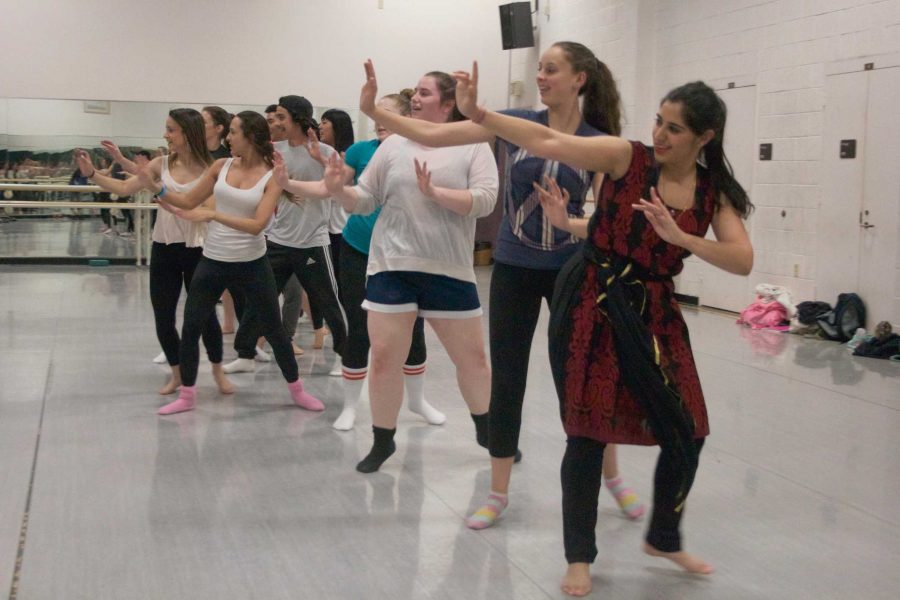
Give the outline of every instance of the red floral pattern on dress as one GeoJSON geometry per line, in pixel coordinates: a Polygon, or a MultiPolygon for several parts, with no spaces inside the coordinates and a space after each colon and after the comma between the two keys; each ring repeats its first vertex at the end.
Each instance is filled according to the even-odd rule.
{"type": "MultiPolygon", "coordinates": [[[[632,162],[625,176],[615,181],[605,179],[598,196],[597,213],[591,222],[588,242],[606,252],[626,256],[659,279],[645,281],[647,305],[644,318],[649,330],[658,340],[663,371],[678,390],[686,409],[694,420],[696,438],[709,435],[709,424],[704,399],[691,349],[687,328],[674,295],[674,285],[671,278],[682,270],[684,260],[689,254],[686,249],[664,242],[641,213],[630,206],[643,196],[657,168],[651,152],[641,143],[633,142],[632,162]]],[[[596,304],[600,289],[595,265],[587,263],[578,303],[571,311],[572,329],[567,345],[568,355],[565,367],[564,427],[568,435],[586,437],[609,443],[655,445],[656,441],[647,423],[646,415],[620,378],[617,355],[606,315],[596,304]]],[[[679,214],[676,222],[687,233],[704,236],[710,224],[715,207],[716,193],[706,170],[699,168],[694,207],[679,214]]]]}

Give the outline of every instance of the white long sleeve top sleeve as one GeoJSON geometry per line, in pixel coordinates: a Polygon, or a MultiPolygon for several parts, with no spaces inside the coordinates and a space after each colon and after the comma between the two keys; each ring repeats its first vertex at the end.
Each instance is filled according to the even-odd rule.
{"type": "Polygon", "coordinates": [[[492,213],[497,198],[498,174],[495,159],[487,143],[443,148],[429,148],[393,134],[380,145],[356,186],[357,203],[353,213],[366,215],[383,206],[373,232],[367,273],[371,275],[383,271],[415,271],[443,275],[474,283],[473,258],[475,219],[492,213]],[[470,191],[473,201],[469,215],[461,215],[440,206],[419,190],[413,160],[426,162],[435,186],[470,191]]]}

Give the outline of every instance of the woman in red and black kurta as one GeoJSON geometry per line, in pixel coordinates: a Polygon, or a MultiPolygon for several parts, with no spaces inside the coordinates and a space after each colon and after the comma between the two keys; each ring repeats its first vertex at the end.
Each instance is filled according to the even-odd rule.
{"type": "Polygon", "coordinates": [[[563,592],[583,596],[591,590],[589,566],[597,554],[594,535],[600,479],[598,470],[606,443],[655,445],[662,447],[655,475],[653,513],[644,549],[647,553],[671,559],[690,572],[709,574],[713,567],[681,549],[679,527],[683,507],[695,475],[698,453],[709,430],[708,418],[684,320],[674,296],[672,277],[681,271],[684,258],[692,254],[732,273],[748,274],[752,266],[753,252],[742,220],[753,208],[723,155],[726,107],[711,88],[698,81],[671,91],[661,102],[653,132],[653,149],[616,137],[578,138],[477,107],[477,69],[471,74],[458,72],[457,103],[462,112],[501,137],[543,157],[607,174],[591,221],[569,217],[565,212],[566,194],[550,179],[542,193],[542,206],[553,225],[586,239],[583,253],[568,263],[558,278],[551,311],[550,356],[568,443],[562,466],[564,537],[569,569],[562,583],[563,592]],[[711,225],[717,240],[703,237],[711,225]]]}

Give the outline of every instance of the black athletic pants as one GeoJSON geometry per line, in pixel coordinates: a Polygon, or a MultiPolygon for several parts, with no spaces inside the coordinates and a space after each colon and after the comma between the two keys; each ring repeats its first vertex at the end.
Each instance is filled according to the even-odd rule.
{"type": "MultiPolygon", "coordinates": [[[[257,329],[271,344],[275,358],[287,382],[295,382],[300,376],[289,338],[282,325],[274,277],[268,261],[265,256],[253,261],[231,263],[212,260],[205,257],[201,259],[194,274],[193,283],[188,295],[185,311],[180,352],[182,381],[185,386],[195,385],[199,358],[198,344],[201,326],[215,313],[215,307],[225,289],[239,290],[239,294],[253,309],[257,329]]],[[[258,335],[253,336],[254,345],[258,335]]]]}
{"type": "MultiPolygon", "coordinates": [[[[184,243],[165,244],[153,241],[151,251],[150,274],[150,296],[155,318],[156,334],[170,366],[179,365],[179,349],[180,343],[176,321],[176,311],[182,286],[189,292],[194,273],[202,254],[202,247],[187,248],[184,243]]],[[[210,363],[221,363],[223,355],[223,346],[221,328],[214,312],[203,325],[201,333],[210,363]]]]}

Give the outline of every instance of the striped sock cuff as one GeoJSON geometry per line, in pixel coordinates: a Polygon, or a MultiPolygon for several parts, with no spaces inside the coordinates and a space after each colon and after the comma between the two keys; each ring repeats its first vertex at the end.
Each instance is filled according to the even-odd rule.
{"type": "Polygon", "coordinates": [[[350,380],[362,380],[366,378],[368,371],[367,367],[359,369],[353,369],[346,367],[342,367],[342,378],[350,380]]]}
{"type": "Polygon", "coordinates": [[[404,365],[403,370],[404,375],[410,376],[415,375],[421,375],[425,373],[426,369],[426,363],[423,363],[419,365],[404,365]]]}

